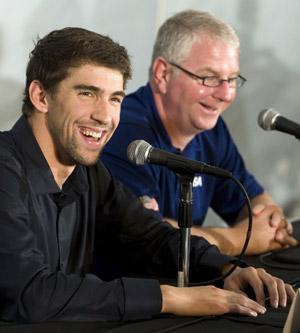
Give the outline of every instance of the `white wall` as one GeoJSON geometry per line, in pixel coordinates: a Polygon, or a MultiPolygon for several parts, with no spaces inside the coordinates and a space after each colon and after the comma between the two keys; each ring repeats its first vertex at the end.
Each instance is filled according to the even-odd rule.
{"type": "MultiPolygon", "coordinates": [[[[0,130],[9,129],[19,115],[23,88],[25,77],[25,70],[29,52],[33,47],[33,42],[38,34],[42,36],[54,29],[69,26],[79,26],[107,34],[127,47],[132,57],[134,68],[134,76],[128,87],[128,92],[146,82],[152,47],[157,27],[169,16],[180,10],[188,8],[211,11],[233,25],[241,39],[241,72],[248,80],[247,84],[242,88],[236,101],[224,115],[248,166],[279,202],[287,208],[294,201],[299,202],[300,184],[299,141],[287,135],[276,132],[266,132],[257,127],[257,116],[259,111],[267,107],[274,107],[285,116],[300,122],[300,115],[297,111],[299,102],[300,56],[300,31],[299,26],[300,0],[155,0],[61,0],[55,2],[51,0],[14,0],[8,1],[0,0],[0,130]]],[[[293,210],[289,210],[290,215],[296,214],[293,210]]]]}

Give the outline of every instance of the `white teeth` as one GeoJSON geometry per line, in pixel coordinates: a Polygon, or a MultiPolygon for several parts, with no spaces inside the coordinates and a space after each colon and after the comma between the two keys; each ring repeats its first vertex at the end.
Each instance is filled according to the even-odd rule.
{"type": "Polygon", "coordinates": [[[96,132],[89,130],[85,129],[81,129],[82,134],[86,135],[84,136],[88,136],[98,139],[100,139],[102,135],[102,132],[96,132]]]}

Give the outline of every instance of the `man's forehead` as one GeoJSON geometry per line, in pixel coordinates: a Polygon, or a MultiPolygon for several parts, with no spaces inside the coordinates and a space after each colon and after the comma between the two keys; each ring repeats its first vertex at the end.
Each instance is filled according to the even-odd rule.
{"type": "Polygon", "coordinates": [[[102,86],[108,86],[117,90],[123,90],[124,83],[124,79],[122,74],[119,70],[110,68],[102,65],[92,64],[82,64],[84,65],[69,68],[67,78],[66,76],[65,80],[77,85],[96,86],[94,87],[105,88],[102,86]]]}

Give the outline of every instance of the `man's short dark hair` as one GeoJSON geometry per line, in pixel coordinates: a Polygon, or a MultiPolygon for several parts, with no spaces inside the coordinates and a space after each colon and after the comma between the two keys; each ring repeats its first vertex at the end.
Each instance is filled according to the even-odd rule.
{"type": "Polygon", "coordinates": [[[76,27],[68,27],[60,30],[56,30],[51,32],[43,38],[39,39],[31,53],[26,72],[26,86],[24,92],[22,111],[24,114],[28,115],[32,112],[33,108],[28,91],[30,84],[33,80],[38,80],[43,86],[45,90],[54,93],[58,84],[68,76],[69,69],[78,67],[85,64],[94,64],[118,70],[123,75],[124,83],[124,90],[128,79],[131,79],[131,66],[129,57],[127,51],[124,47],[113,41],[110,37],[101,35],[95,32],[76,27]]]}

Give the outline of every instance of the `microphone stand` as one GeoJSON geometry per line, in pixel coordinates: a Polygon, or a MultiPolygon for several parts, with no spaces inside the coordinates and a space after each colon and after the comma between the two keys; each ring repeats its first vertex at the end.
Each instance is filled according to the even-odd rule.
{"type": "Polygon", "coordinates": [[[190,238],[192,222],[192,202],[193,184],[194,174],[185,174],[177,173],[178,178],[180,182],[180,198],[178,219],[178,223],[180,234],[180,239],[178,261],[178,266],[177,287],[188,287],[189,283],[189,270],[190,248],[190,238]]]}

